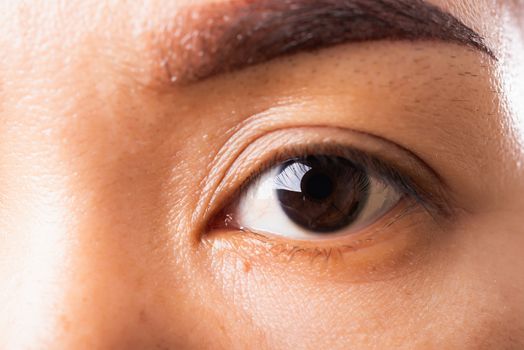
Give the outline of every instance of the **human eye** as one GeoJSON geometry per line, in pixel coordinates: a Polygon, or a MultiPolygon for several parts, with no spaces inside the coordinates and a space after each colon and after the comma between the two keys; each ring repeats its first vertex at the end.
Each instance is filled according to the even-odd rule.
{"type": "Polygon", "coordinates": [[[401,271],[391,266],[415,257],[421,257],[451,213],[437,174],[409,151],[372,135],[334,128],[298,128],[291,130],[281,130],[260,138],[245,148],[228,167],[210,207],[220,208],[212,213],[203,239],[223,258],[229,254],[257,262],[264,268],[281,264],[286,269],[292,264],[302,272],[310,273],[315,269],[317,277],[327,272],[329,276],[340,274],[351,279],[359,279],[362,271],[386,269],[401,271]]]}
{"type": "MultiPolygon", "coordinates": [[[[365,229],[390,211],[407,195],[399,184],[395,184],[364,164],[358,164],[350,158],[325,153],[327,154],[312,154],[292,158],[271,167],[248,185],[234,206],[234,211],[230,217],[236,226],[244,230],[301,240],[327,239],[348,235],[365,229]]],[[[345,150],[347,154],[351,150],[345,150]]]]}

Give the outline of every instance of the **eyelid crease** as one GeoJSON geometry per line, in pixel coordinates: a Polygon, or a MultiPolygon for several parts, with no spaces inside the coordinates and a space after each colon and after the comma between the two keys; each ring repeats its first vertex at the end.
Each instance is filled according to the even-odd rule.
{"type": "MultiPolygon", "coordinates": [[[[348,149],[353,158],[362,158],[363,151],[356,150],[356,146],[347,146],[342,144],[349,142],[353,144],[358,138],[365,139],[367,143],[379,145],[380,151],[374,154],[378,154],[391,146],[391,153],[387,157],[373,156],[361,160],[370,162],[368,159],[389,158],[390,162],[378,160],[374,165],[391,164],[394,155],[404,154],[402,162],[416,165],[405,167],[417,169],[410,176],[398,177],[399,171],[395,171],[396,167],[377,167],[376,172],[380,171],[395,175],[394,179],[404,179],[404,181],[397,180],[397,186],[403,187],[410,194],[414,193],[418,201],[435,220],[440,219],[448,219],[455,212],[446,194],[447,186],[438,173],[419,157],[411,151],[396,143],[375,135],[347,128],[322,125],[301,125],[303,126],[281,127],[252,134],[251,138],[247,140],[242,133],[243,127],[238,128],[232,136],[221,149],[210,166],[210,172],[203,182],[203,186],[198,186],[201,190],[201,201],[195,212],[196,221],[201,223],[198,230],[201,236],[209,227],[211,221],[227,207],[251,181],[275,163],[305,152],[308,144],[315,147],[317,151],[321,147],[326,147],[326,138],[322,138],[322,142],[312,143],[302,142],[298,145],[289,145],[273,146],[277,142],[268,143],[272,148],[279,147],[271,156],[261,157],[255,156],[257,165],[255,170],[249,170],[248,176],[239,176],[244,180],[238,181],[241,185],[234,185],[234,190],[227,189],[228,185],[226,179],[230,177],[239,178],[238,174],[231,173],[235,163],[242,159],[251,147],[272,137],[289,135],[294,136],[293,131],[312,132],[317,136],[325,132],[329,139],[343,134],[346,142],[339,142],[339,149],[348,149]],[[432,183],[426,187],[418,184],[423,182],[432,183]],[[231,155],[231,146],[236,151],[231,155]],[[348,139],[351,134],[355,137],[348,139]],[[435,187],[435,190],[426,189],[435,187]]],[[[280,138],[279,142],[289,142],[290,136],[284,139],[280,138]]],[[[335,151],[331,140],[331,154],[335,151]]],[[[269,153],[264,146],[265,154],[269,153]]],[[[247,168],[242,164],[242,169],[247,168]]]]}
{"type": "Polygon", "coordinates": [[[419,163],[442,185],[443,189],[449,189],[443,177],[432,167],[418,155],[406,147],[375,134],[359,130],[336,126],[327,126],[324,124],[307,124],[288,126],[272,125],[274,122],[271,115],[271,109],[246,120],[240,125],[232,129],[228,132],[229,136],[227,140],[220,148],[213,160],[208,167],[208,175],[203,178],[199,185],[199,198],[207,198],[197,205],[194,218],[198,216],[207,216],[210,205],[214,200],[215,194],[211,196],[203,195],[211,191],[215,193],[217,188],[227,175],[228,168],[236,162],[250,145],[274,133],[290,130],[309,129],[328,129],[368,137],[382,143],[387,144],[407,154],[417,163],[419,163]],[[235,150],[233,157],[228,157],[231,153],[231,149],[235,150]],[[255,132],[246,135],[246,130],[255,132]],[[226,161],[225,168],[220,166],[226,161]],[[211,182],[210,179],[216,180],[211,182]]]}
{"type": "Polygon", "coordinates": [[[338,156],[349,160],[357,165],[362,167],[372,175],[378,177],[380,181],[385,182],[392,186],[404,196],[407,195],[427,210],[430,214],[447,217],[452,214],[452,206],[439,195],[425,190],[420,186],[411,177],[400,172],[395,167],[380,159],[357,149],[335,144],[320,144],[297,145],[293,145],[279,151],[258,165],[255,171],[250,173],[229,198],[238,198],[249,186],[257,181],[267,171],[281,163],[290,159],[298,157],[321,155],[329,155],[338,156]]]}

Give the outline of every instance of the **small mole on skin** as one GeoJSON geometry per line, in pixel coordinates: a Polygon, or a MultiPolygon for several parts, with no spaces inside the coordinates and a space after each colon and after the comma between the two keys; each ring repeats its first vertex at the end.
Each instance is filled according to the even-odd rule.
{"type": "Polygon", "coordinates": [[[246,273],[250,272],[251,268],[251,264],[248,262],[244,261],[243,265],[243,269],[245,273],[246,273]]]}

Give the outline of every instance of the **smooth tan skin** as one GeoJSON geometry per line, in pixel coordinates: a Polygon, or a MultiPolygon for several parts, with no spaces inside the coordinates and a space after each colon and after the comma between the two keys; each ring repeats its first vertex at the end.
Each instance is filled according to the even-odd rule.
{"type": "MultiPolygon", "coordinates": [[[[0,6],[0,259],[0,349],[502,349],[524,349],[524,69],[524,32],[519,1],[433,1],[482,33],[499,58],[498,63],[480,52],[453,44],[421,42],[383,42],[351,44],[281,59],[184,87],[164,87],[154,82],[159,73],[152,37],[189,1],[4,1],[0,6]],[[252,160],[230,167],[240,151],[272,130],[279,129],[305,142],[319,128],[346,128],[381,136],[416,153],[435,170],[446,184],[444,196],[452,199],[456,213],[448,220],[434,220],[420,210],[377,232],[387,238],[369,247],[340,253],[340,257],[325,260],[304,253],[287,256],[239,231],[210,232],[206,224],[240,183],[236,176],[221,177],[228,169],[244,176],[256,171],[253,160],[271,157],[264,148],[255,149],[252,160]]],[[[354,145],[366,149],[366,140],[354,145]]]]}

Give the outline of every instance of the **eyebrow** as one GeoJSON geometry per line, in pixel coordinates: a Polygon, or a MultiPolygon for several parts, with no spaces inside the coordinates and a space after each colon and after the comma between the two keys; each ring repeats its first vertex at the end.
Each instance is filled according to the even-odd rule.
{"type": "Polygon", "coordinates": [[[483,37],[449,13],[423,0],[239,0],[230,2],[220,2],[186,7],[179,12],[175,19],[163,33],[162,40],[167,41],[166,49],[161,53],[163,68],[172,84],[181,84],[195,82],[223,73],[238,70],[283,56],[305,51],[311,51],[345,43],[381,40],[435,40],[460,44],[480,51],[496,59],[494,54],[485,43],[483,37]]]}

